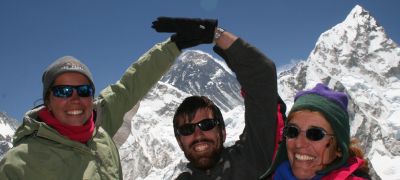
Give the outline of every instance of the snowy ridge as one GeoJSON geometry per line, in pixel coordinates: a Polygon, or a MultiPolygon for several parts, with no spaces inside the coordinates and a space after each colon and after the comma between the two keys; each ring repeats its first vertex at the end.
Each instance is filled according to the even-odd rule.
{"type": "Polygon", "coordinates": [[[8,117],[4,114],[0,112],[0,126],[1,136],[5,137],[6,136],[11,136],[9,137],[13,136],[13,135],[15,131],[16,127],[14,126],[10,123],[7,122],[9,121],[6,121],[8,117]]]}
{"type": "Polygon", "coordinates": [[[243,100],[240,96],[240,87],[233,73],[227,66],[225,63],[214,58],[209,54],[198,51],[185,51],[182,55],[177,58],[176,64],[172,66],[170,71],[160,80],[167,83],[189,94],[204,95],[212,98],[214,101],[222,110],[227,111],[233,108],[238,104],[242,104],[243,100]],[[232,83],[224,83],[226,82],[234,82],[232,83]]]}
{"type": "Polygon", "coordinates": [[[1,112],[0,113],[0,159],[1,159],[4,153],[9,150],[12,146],[12,137],[14,133],[18,126],[18,122],[14,119],[8,117],[5,113],[1,112]]]}
{"type": "MultiPolygon", "coordinates": [[[[202,58],[198,58],[199,61],[197,63],[195,60],[195,63],[200,64],[206,64],[203,62],[211,59],[215,60],[215,63],[218,63],[222,68],[223,66],[223,70],[234,76],[234,74],[232,71],[223,60],[219,60],[218,58],[214,57],[210,54],[199,50],[191,50],[187,52],[191,52],[198,55],[195,56],[199,57],[203,57],[202,58]]],[[[190,61],[194,60],[194,59],[190,57],[191,53],[185,53],[186,51],[181,55],[180,59],[184,62],[186,58],[186,61],[190,61]]]]}

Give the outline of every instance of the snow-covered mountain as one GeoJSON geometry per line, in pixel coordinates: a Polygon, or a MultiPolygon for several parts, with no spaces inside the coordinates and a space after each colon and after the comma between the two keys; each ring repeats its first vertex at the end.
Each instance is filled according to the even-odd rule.
{"type": "Polygon", "coordinates": [[[181,54],[179,65],[172,67],[170,71],[163,77],[161,81],[170,84],[179,89],[189,94],[203,95],[212,98],[217,105],[223,110],[228,111],[237,105],[242,103],[243,101],[238,92],[240,91],[240,87],[236,80],[233,73],[226,65],[226,64],[220,61],[213,61],[211,56],[200,51],[189,51],[182,55],[181,54]],[[225,82],[236,82],[234,83],[223,83],[225,82]]]}
{"type": "Polygon", "coordinates": [[[371,15],[371,14],[360,6],[356,6],[342,23],[321,34],[313,50],[306,61],[299,62],[296,66],[280,73],[278,82],[280,91],[288,105],[291,106],[294,94],[299,90],[312,88],[318,81],[328,84],[338,90],[346,92],[350,98],[349,107],[351,123],[351,135],[359,139],[365,152],[377,174],[383,179],[399,179],[400,171],[396,168],[400,161],[400,50],[399,46],[388,37],[383,29],[371,15]]]}
{"type": "MultiPolygon", "coordinates": [[[[349,97],[349,108],[351,124],[351,135],[360,140],[361,146],[364,150],[374,179],[400,179],[400,171],[396,167],[400,162],[400,47],[387,36],[384,30],[371,15],[371,14],[360,6],[355,6],[343,22],[322,33],[308,59],[300,62],[284,70],[278,74],[279,93],[290,109],[293,103],[293,96],[297,91],[312,88],[317,82],[322,82],[337,90],[346,92],[349,97]]],[[[243,101],[240,95],[240,86],[236,80],[235,76],[223,62],[208,54],[200,51],[186,51],[178,59],[174,66],[140,103],[137,113],[133,111],[125,116],[126,120],[131,120],[131,126],[123,128],[124,132],[131,132],[126,142],[117,142],[121,145],[120,153],[123,169],[124,179],[174,179],[185,167],[186,160],[175,139],[172,126],[172,117],[176,108],[185,97],[192,95],[204,95],[208,96],[221,107],[227,128],[227,140],[224,146],[229,146],[237,139],[244,127],[244,112],[243,101]]],[[[3,121],[0,115],[0,134],[3,134],[3,121]]]]}
{"type": "Polygon", "coordinates": [[[16,120],[9,117],[4,113],[2,112],[0,112],[0,159],[1,159],[4,153],[9,150],[12,146],[11,141],[12,143],[12,137],[15,131],[18,126],[18,122],[16,120]]]}

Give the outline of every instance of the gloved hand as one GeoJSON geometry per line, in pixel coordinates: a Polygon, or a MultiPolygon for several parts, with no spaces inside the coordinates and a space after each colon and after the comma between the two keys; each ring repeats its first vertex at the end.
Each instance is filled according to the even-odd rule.
{"type": "Polygon", "coordinates": [[[213,41],[215,28],[216,28],[219,22],[215,19],[211,19],[189,18],[184,18],[162,17],[158,17],[156,21],[153,21],[152,26],[157,32],[163,32],[176,33],[171,36],[171,40],[174,41],[180,50],[191,47],[201,44],[212,43],[213,41]]]}

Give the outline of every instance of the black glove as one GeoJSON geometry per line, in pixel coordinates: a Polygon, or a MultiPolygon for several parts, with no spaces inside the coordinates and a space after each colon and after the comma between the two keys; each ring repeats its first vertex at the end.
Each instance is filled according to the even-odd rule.
{"type": "Polygon", "coordinates": [[[215,19],[210,19],[188,18],[182,18],[162,17],[158,17],[156,21],[153,21],[152,26],[157,32],[163,32],[176,33],[171,36],[171,40],[174,41],[180,50],[191,47],[201,44],[212,43],[213,41],[215,28],[216,28],[219,22],[215,19]]]}

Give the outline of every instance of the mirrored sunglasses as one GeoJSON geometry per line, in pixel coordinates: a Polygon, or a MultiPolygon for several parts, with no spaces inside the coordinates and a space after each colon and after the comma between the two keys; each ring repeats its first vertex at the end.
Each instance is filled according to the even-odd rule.
{"type": "Polygon", "coordinates": [[[92,86],[90,85],[80,85],[76,86],[68,85],[56,85],[51,88],[53,96],[61,98],[67,98],[72,96],[73,92],[74,88],[79,96],[82,97],[86,97],[93,96],[94,91],[92,86]]]}
{"type": "Polygon", "coordinates": [[[194,133],[195,131],[196,126],[199,127],[200,130],[204,131],[208,131],[212,129],[216,126],[220,124],[218,120],[214,119],[204,119],[197,123],[191,123],[185,124],[181,126],[176,129],[176,133],[179,135],[186,136],[188,136],[194,133]]]}
{"type": "MultiPolygon", "coordinates": [[[[312,141],[318,141],[322,139],[326,136],[335,136],[332,134],[328,134],[323,128],[317,127],[311,127],[305,131],[306,138],[312,141]]],[[[283,134],[286,138],[290,139],[297,138],[302,131],[297,127],[293,125],[289,125],[284,128],[283,134]]]]}

